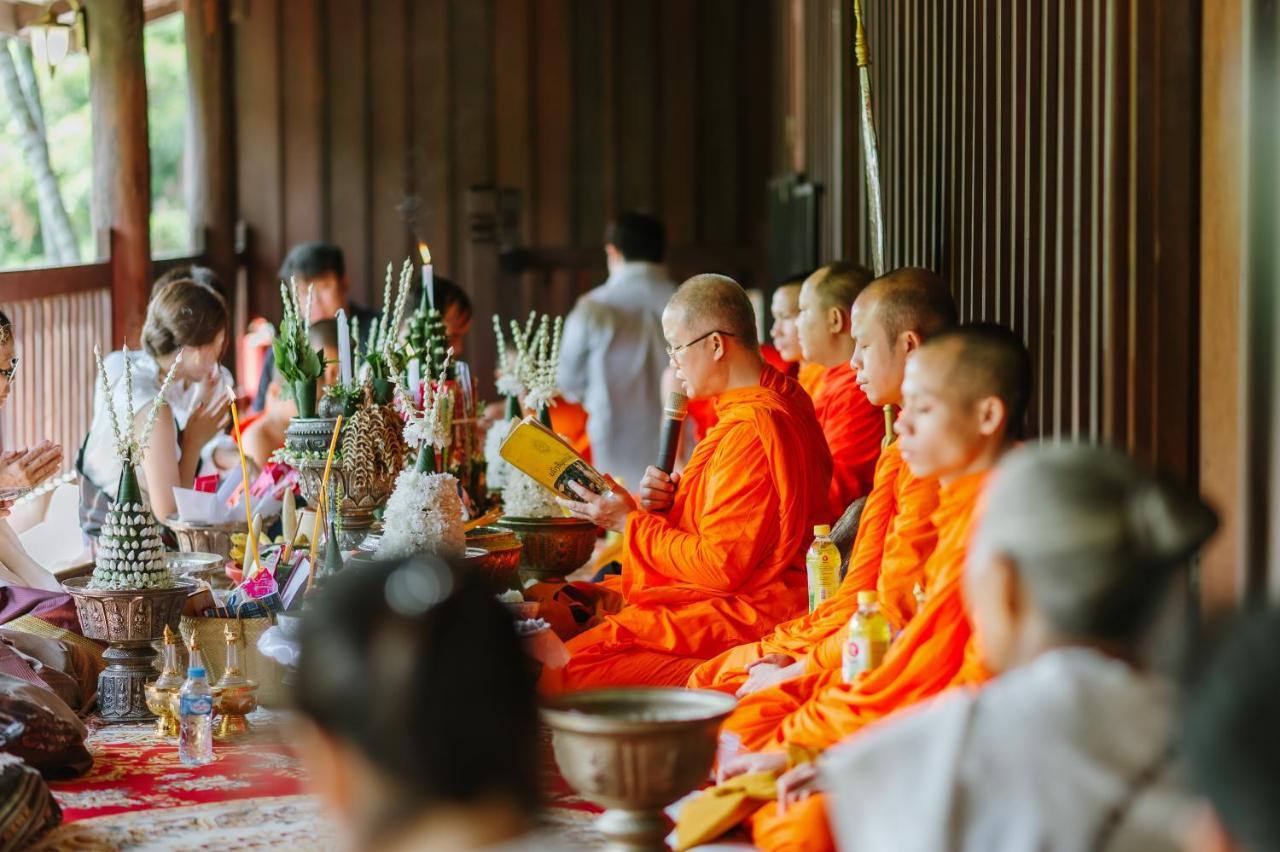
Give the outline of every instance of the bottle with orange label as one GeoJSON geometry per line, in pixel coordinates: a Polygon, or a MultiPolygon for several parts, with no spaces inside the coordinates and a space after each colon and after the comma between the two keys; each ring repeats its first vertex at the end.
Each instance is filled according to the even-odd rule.
{"type": "Polygon", "coordinates": [[[891,641],[891,627],[880,611],[877,593],[873,590],[858,592],[858,608],[849,622],[848,634],[843,650],[843,677],[846,683],[852,683],[861,672],[873,670],[882,661],[891,641]]]}
{"type": "Polygon", "coordinates": [[[814,530],[815,537],[806,555],[806,563],[808,583],[808,608],[811,613],[819,604],[835,595],[840,581],[839,574],[841,557],[838,549],[830,537],[830,527],[826,525],[815,525],[814,530]]]}

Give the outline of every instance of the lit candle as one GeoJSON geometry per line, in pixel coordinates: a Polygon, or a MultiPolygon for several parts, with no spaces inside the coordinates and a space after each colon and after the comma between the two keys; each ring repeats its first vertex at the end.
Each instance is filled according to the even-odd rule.
{"type": "Polygon", "coordinates": [[[420,254],[424,265],[422,271],[422,284],[425,302],[427,306],[434,308],[433,266],[432,267],[431,256],[427,244],[419,242],[419,248],[420,254]]]}
{"type": "Polygon", "coordinates": [[[418,404],[420,384],[421,384],[421,363],[417,358],[409,362],[408,371],[408,383],[413,407],[416,408],[418,404]]]}
{"type": "Polygon", "coordinates": [[[352,382],[352,370],[350,330],[345,311],[341,308],[337,313],[336,319],[338,338],[338,351],[341,381],[344,386],[352,382]]]}

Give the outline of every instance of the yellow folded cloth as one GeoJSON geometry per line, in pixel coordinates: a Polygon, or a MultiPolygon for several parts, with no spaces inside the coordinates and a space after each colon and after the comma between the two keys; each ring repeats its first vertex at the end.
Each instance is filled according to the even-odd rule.
{"type": "Polygon", "coordinates": [[[742,775],[708,789],[682,806],[676,824],[676,852],[681,852],[716,839],[749,817],[764,803],[776,799],[777,774],[772,772],[762,772],[742,775]]]}

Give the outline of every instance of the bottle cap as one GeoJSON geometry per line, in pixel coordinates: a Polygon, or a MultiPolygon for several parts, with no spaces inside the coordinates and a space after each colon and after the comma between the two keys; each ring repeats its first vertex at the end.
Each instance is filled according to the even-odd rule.
{"type": "Polygon", "coordinates": [[[206,670],[202,667],[197,667],[193,668],[189,668],[187,674],[187,678],[204,678],[206,675],[206,670]]]}
{"type": "Polygon", "coordinates": [[[873,604],[878,603],[878,593],[874,590],[865,590],[857,592],[857,600],[860,605],[865,604],[873,604]]]}
{"type": "Polygon", "coordinates": [[[813,526],[813,532],[815,536],[826,536],[830,534],[831,529],[829,525],[823,524],[813,526]]]}

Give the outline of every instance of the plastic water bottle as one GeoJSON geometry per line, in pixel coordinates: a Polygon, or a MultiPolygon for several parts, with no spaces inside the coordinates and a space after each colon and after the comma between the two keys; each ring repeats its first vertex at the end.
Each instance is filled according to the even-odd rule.
{"type": "Polygon", "coordinates": [[[815,537],[806,555],[809,612],[811,612],[820,604],[834,595],[839,585],[840,552],[830,537],[830,526],[817,524],[814,528],[815,537]]]}
{"type": "Polygon", "coordinates": [[[883,659],[891,640],[891,630],[887,621],[880,612],[877,593],[872,590],[858,592],[858,608],[849,622],[848,634],[842,653],[843,678],[846,683],[851,683],[863,672],[876,668],[883,659]]]}
{"type": "Polygon", "coordinates": [[[214,760],[212,734],[213,694],[203,667],[188,668],[187,677],[179,693],[179,723],[178,746],[180,762],[185,765],[196,766],[207,764],[214,760]]]}

